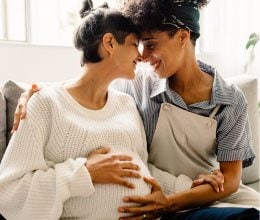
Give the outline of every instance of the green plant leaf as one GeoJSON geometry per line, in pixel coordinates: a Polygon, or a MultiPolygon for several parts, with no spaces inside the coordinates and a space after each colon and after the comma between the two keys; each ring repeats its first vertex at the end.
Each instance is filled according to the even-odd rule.
{"type": "Polygon", "coordinates": [[[256,38],[258,35],[256,33],[252,33],[251,35],[250,33],[249,39],[252,38],[256,38]]]}
{"type": "Polygon", "coordinates": [[[260,34],[259,35],[255,33],[252,33],[249,37],[249,39],[246,45],[246,49],[247,49],[251,46],[255,46],[259,40],[260,34]]]}
{"type": "Polygon", "coordinates": [[[257,42],[256,39],[251,39],[247,42],[246,47],[247,50],[250,46],[252,46],[256,45],[257,42]]]}

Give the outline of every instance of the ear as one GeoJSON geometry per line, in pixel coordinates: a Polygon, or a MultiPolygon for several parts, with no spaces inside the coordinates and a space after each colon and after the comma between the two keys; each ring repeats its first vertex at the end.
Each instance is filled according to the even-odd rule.
{"type": "Polygon", "coordinates": [[[107,33],[103,35],[102,41],[103,45],[106,51],[110,54],[113,52],[115,44],[115,39],[113,34],[111,33],[107,33]]]}
{"type": "Polygon", "coordinates": [[[179,35],[180,33],[179,37],[180,35],[180,42],[183,48],[185,45],[186,45],[190,38],[190,31],[189,30],[181,29],[180,30],[179,35]]]}

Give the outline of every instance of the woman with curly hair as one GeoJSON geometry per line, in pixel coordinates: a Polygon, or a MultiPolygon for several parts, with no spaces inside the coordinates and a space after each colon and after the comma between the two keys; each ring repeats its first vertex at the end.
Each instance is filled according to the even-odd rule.
{"type": "Polygon", "coordinates": [[[213,67],[196,60],[195,51],[196,41],[200,35],[199,17],[200,17],[199,9],[207,5],[208,0],[135,0],[126,2],[124,10],[127,15],[131,17],[142,33],[140,41],[143,45],[142,59],[152,65],[153,70],[147,73],[143,70],[138,73],[134,81],[125,83],[128,85],[121,86],[121,90],[134,96],[144,123],[148,143],[150,168],[152,175],[157,180],[168,195],[163,195],[156,183],[153,187],[157,189],[147,197],[127,197],[124,201],[133,202],[139,202],[142,207],[121,207],[119,211],[137,214],[142,213],[151,213],[162,210],[177,211],[212,204],[219,207],[226,203],[230,206],[260,207],[260,198],[259,193],[241,183],[242,168],[250,166],[255,158],[250,137],[247,102],[243,93],[236,86],[227,84],[213,67]],[[177,193],[173,194],[171,184],[158,176],[156,170],[160,169],[176,176],[184,174],[193,179],[201,173],[208,173],[218,167],[224,176],[224,183],[219,192],[213,191],[208,185],[204,184],[193,189],[177,193]]]}

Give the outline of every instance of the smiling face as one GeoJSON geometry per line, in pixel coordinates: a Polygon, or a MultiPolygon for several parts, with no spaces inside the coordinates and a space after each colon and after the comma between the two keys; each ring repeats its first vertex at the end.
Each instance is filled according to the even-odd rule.
{"type": "Polygon", "coordinates": [[[122,44],[118,44],[114,54],[114,58],[116,59],[117,66],[116,64],[117,71],[121,76],[122,77],[129,79],[133,79],[135,76],[134,71],[137,63],[141,58],[141,56],[138,50],[138,39],[136,35],[137,34],[130,34],[125,38],[125,42],[122,44]]]}
{"type": "Polygon", "coordinates": [[[145,62],[149,62],[153,66],[154,70],[160,78],[167,78],[171,76],[177,72],[183,63],[185,53],[184,49],[185,41],[183,34],[180,29],[177,33],[172,36],[169,32],[165,31],[147,32],[142,33],[141,40],[142,45],[143,43],[143,48],[142,57],[145,62]]]}

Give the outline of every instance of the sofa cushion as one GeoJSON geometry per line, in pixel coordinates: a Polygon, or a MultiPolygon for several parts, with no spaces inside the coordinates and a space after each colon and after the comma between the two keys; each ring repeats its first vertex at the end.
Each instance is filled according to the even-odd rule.
{"type": "Polygon", "coordinates": [[[238,76],[226,79],[227,81],[236,85],[242,90],[248,102],[248,106],[249,120],[252,133],[252,142],[254,150],[256,154],[256,157],[252,166],[246,167],[248,168],[243,169],[243,175],[242,179],[243,183],[251,183],[256,181],[259,180],[259,134],[259,114],[258,110],[257,83],[257,79],[255,76],[249,75],[240,75],[238,76]]]}
{"type": "Polygon", "coordinates": [[[0,92],[0,163],[6,148],[6,116],[6,103],[3,95],[1,89],[0,92]]]}
{"type": "Polygon", "coordinates": [[[3,89],[2,91],[6,101],[6,123],[7,129],[6,138],[7,143],[8,143],[11,137],[11,132],[13,125],[14,113],[17,106],[18,99],[20,98],[21,93],[25,91],[25,89],[29,87],[27,84],[23,83],[16,83],[10,80],[4,84],[3,89]]]}

